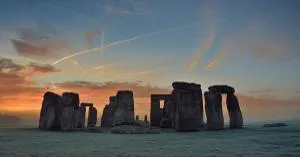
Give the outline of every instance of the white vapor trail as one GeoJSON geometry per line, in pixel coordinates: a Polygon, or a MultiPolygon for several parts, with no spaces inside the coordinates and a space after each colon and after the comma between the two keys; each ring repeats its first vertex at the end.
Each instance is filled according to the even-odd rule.
{"type": "Polygon", "coordinates": [[[191,24],[190,24],[178,27],[165,30],[155,32],[151,33],[142,34],[142,35],[135,36],[131,38],[126,39],[113,42],[107,45],[95,48],[89,49],[72,54],[61,58],[52,63],[52,65],[55,65],[63,61],[73,57],[82,55],[88,53],[97,51],[106,49],[110,47],[125,43],[131,42],[136,40],[153,36],[164,33],[177,31],[189,28],[190,27],[197,25],[199,23],[193,23],[191,24]]]}

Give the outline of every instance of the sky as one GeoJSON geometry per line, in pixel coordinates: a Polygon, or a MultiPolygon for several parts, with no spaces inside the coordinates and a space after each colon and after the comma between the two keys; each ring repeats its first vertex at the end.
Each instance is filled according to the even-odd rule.
{"type": "Polygon", "coordinates": [[[300,74],[298,69],[300,61],[300,17],[300,2],[296,0],[231,0],[227,1],[215,0],[164,0],[71,0],[62,1],[56,0],[1,0],[0,6],[0,112],[25,117],[38,117],[44,92],[49,90],[60,94],[65,91],[79,92],[81,102],[93,102],[101,115],[104,105],[108,103],[108,96],[115,95],[118,90],[129,89],[133,91],[135,99],[135,113],[139,115],[149,114],[150,94],[169,93],[172,89],[171,85],[173,81],[183,81],[200,83],[204,92],[210,85],[219,84],[226,84],[235,87],[245,119],[299,118],[300,106],[300,74]]]}

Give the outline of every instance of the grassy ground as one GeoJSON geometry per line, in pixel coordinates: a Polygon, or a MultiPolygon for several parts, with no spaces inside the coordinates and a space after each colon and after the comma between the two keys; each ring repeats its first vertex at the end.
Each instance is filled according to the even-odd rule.
{"type": "Polygon", "coordinates": [[[22,127],[0,126],[0,157],[84,157],[129,156],[144,157],[148,156],[155,157],[165,156],[174,157],[205,156],[210,156],[247,157],[251,156],[256,157],[273,157],[280,156],[285,157],[300,156],[300,122],[287,122],[289,126],[277,128],[264,128],[259,125],[248,125],[245,129],[237,130],[227,130],[207,132],[209,131],[186,133],[172,133],[127,135],[123,134],[86,133],[77,133],[46,132],[26,127],[22,127]]]}

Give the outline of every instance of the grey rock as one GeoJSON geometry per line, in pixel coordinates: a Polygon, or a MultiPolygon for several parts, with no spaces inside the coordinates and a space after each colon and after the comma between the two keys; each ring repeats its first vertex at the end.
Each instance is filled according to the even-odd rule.
{"type": "Polygon", "coordinates": [[[88,127],[95,127],[95,126],[97,122],[97,109],[95,107],[91,106],[92,107],[89,107],[88,122],[88,127]]]}
{"type": "Polygon", "coordinates": [[[216,92],[224,94],[230,94],[228,93],[232,94],[235,93],[235,89],[233,87],[226,85],[214,85],[209,87],[208,88],[210,92],[216,92]]]}
{"type": "Polygon", "coordinates": [[[75,114],[76,128],[84,128],[85,126],[85,119],[86,111],[86,107],[82,106],[81,106],[76,110],[75,114]]]}
{"type": "Polygon", "coordinates": [[[210,130],[217,130],[224,129],[224,121],[222,107],[222,97],[220,93],[210,92],[206,92],[204,93],[205,97],[205,108],[207,120],[207,129],[210,130]]]}
{"type": "Polygon", "coordinates": [[[158,99],[152,99],[151,102],[150,117],[150,125],[154,127],[159,127],[161,118],[160,102],[160,100],[158,99]]]}
{"type": "Polygon", "coordinates": [[[54,93],[50,92],[46,92],[44,95],[40,115],[39,124],[39,128],[44,130],[55,129],[60,129],[60,117],[62,109],[62,106],[60,106],[61,97],[58,95],[54,93]]]}
{"type": "Polygon", "coordinates": [[[63,108],[62,114],[60,120],[61,130],[65,131],[67,130],[71,130],[76,128],[76,124],[75,113],[76,109],[72,106],[67,106],[63,108]]]}
{"type": "Polygon", "coordinates": [[[229,115],[230,124],[230,128],[242,128],[243,126],[243,119],[242,114],[239,103],[237,97],[233,94],[228,94],[227,97],[226,101],[227,105],[227,107],[229,115]]]}
{"type": "Polygon", "coordinates": [[[122,125],[129,125],[134,123],[134,104],[133,95],[132,91],[118,91],[116,96],[117,98],[117,108],[115,113],[114,116],[113,126],[122,125]]]}

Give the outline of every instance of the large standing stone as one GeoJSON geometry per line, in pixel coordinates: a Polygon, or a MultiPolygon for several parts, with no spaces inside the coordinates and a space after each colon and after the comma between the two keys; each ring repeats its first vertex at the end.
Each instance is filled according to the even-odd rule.
{"type": "Polygon", "coordinates": [[[89,107],[88,122],[88,127],[95,127],[95,126],[97,122],[97,109],[95,107],[91,106],[92,107],[89,107]]]}
{"type": "Polygon", "coordinates": [[[176,98],[176,105],[174,105],[176,108],[175,122],[175,126],[176,130],[181,131],[196,131],[203,127],[203,107],[202,96],[201,85],[193,83],[181,82],[173,82],[172,86],[173,86],[174,89],[172,93],[176,98]]]}
{"type": "Polygon", "coordinates": [[[198,124],[196,106],[194,97],[192,92],[187,91],[179,91],[177,94],[177,99],[178,99],[177,103],[176,120],[176,127],[175,127],[177,131],[197,131],[199,128],[198,124]]]}
{"type": "Polygon", "coordinates": [[[224,121],[222,107],[222,97],[220,93],[216,92],[206,92],[204,93],[205,99],[205,108],[207,120],[207,129],[210,130],[217,130],[224,129],[224,121]]]}
{"type": "Polygon", "coordinates": [[[75,114],[76,122],[76,127],[79,128],[84,128],[85,126],[85,120],[86,108],[85,106],[81,106],[76,110],[75,114]]]}
{"type": "Polygon", "coordinates": [[[130,125],[134,123],[134,104],[133,95],[132,91],[118,91],[116,96],[117,98],[117,109],[114,116],[113,126],[120,125],[130,125]]]}
{"type": "Polygon", "coordinates": [[[104,107],[101,119],[101,127],[112,127],[113,125],[114,115],[116,111],[117,107],[116,98],[116,96],[110,96],[109,99],[109,104],[105,106],[105,109],[104,107]]]}
{"type": "Polygon", "coordinates": [[[39,128],[42,129],[46,130],[49,129],[60,129],[60,116],[62,108],[62,106],[60,106],[61,97],[58,95],[54,93],[50,92],[46,92],[44,95],[44,97],[41,109],[39,123],[39,128]]]}
{"type": "Polygon", "coordinates": [[[174,107],[174,102],[172,98],[174,98],[170,95],[169,95],[165,97],[164,102],[163,113],[162,118],[160,122],[160,127],[163,128],[172,128],[173,116],[175,108],[174,107]]]}
{"type": "Polygon", "coordinates": [[[151,99],[151,103],[150,118],[150,125],[154,127],[159,127],[161,118],[160,102],[160,100],[158,99],[151,99]]]}
{"type": "Polygon", "coordinates": [[[64,105],[64,108],[63,108],[60,120],[61,129],[64,130],[71,130],[77,128],[76,119],[76,111],[79,107],[79,95],[76,93],[68,92],[64,92],[62,96],[61,102],[60,102],[63,107],[64,105]]]}
{"type": "Polygon", "coordinates": [[[242,114],[239,103],[237,97],[233,94],[228,94],[227,97],[226,101],[227,105],[228,113],[229,111],[230,124],[230,128],[242,128],[243,126],[243,119],[242,114]]]}

